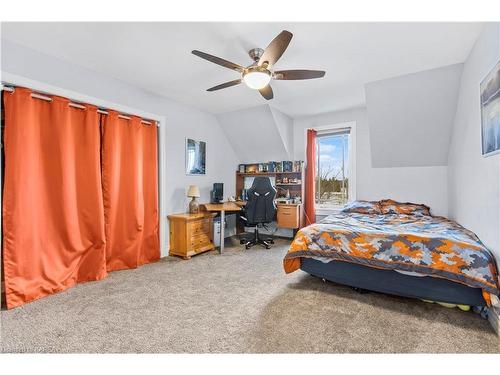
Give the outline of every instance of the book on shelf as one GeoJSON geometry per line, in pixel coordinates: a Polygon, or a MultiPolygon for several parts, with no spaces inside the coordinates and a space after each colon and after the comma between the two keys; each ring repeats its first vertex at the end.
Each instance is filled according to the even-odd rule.
{"type": "Polygon", "coordinates": [[[282,161],[282,172],[292,172],[292,167],[293,163],[290,161],[282,161]]]}
{"type": "Polygon", "coordinates": [[[296,172],[302,172],[304,165],[304,161],[284,161],[278,162],[270,161],[266,163],[244,164],[240,164],[238,167],[238,173],[273,173],[296,172]]]}
{"type": "Polygon", "coordinates": [[[305,162],[301,161],[294,161],[293,166],[293,172],[302,172],[303,164],[305,162]]]}

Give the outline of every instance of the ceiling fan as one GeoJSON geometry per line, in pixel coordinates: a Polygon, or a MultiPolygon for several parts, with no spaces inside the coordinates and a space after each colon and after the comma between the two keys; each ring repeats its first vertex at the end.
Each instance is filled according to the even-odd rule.
{"type": "Polygon", "coordinates": [[[273,99],[273,91],[269,84],[272,79],[279,80],[299,80],[319,78],[325,76],[325,71],[309,70],[289,70],[275,71],[274,66],[279,59],[283,55],[291,40],[293,35],[291,32],[284,30],[276,37],[271,42],[265,50],[258,48],[251,49],[248,53],[254,62],[250,65],[245,67],[215,56],[196,50],[191,51],[193,54],[211,62],[236,71],[241,74],[241,78],[218,85],[207,89],[207,91],[215,91],[237,85],[243,82],[250,88],[258,90],[263,97],[268,100],[273,99]]]}

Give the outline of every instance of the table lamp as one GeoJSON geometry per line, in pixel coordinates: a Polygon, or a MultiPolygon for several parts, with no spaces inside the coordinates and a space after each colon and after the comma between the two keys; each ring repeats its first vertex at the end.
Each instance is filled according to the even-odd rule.
{"type": "Polygon", "coordinates": [[[187,195],[188,197],[192,197],[192,199],[189,204],[189,213],[193,214],[194,213],[198,213],[199,211],[199,204],[197,200],[195,199],[200,196],[200,192],[198,186],[194,185],[190,185],[188,189],[187,195]]]}

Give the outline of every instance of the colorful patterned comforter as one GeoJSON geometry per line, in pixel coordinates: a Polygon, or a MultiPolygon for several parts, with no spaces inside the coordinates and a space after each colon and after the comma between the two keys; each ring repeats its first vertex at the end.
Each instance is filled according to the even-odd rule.
{"type": "Polygon", "coordinates": [[[492,255],[474,233],[445,218],[422,215],[407,215],[397,214],[371,215],[355,213],[340,213],[329,216],[320,222],[301,229],[296,235],[284,260],[284,269],[287,274],[300,268],[301,257],[313,258],[325,262],[334,260],[350,262],[377,268],[414,272],[431,276],[443,278],[470,286],[483,289],[485,300],[489,303],[489,293],[499,295],[499,289],[496,264],[492,255]]]}

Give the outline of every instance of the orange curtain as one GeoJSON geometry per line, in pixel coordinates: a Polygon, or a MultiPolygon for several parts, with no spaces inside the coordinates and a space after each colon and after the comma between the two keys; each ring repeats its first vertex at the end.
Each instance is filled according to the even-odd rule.
{"type": "Polygon", "coordinates": [[[5,284],[7,307],[12,308],[22,304],[66,289],[79,282],[102,279],[106,276],[104,211],[101,187],[99,115],[95,107],[86,104],[85,109],[71,108],[67,99],[53,96],[51,102],[31,97],[31,90],[17,88],[13,93],[4,92],[5,118],[4,144],[5,148],[5,175],[3,195],[3,249],[5,284]]]}
{"type": "Polygon", "coordinates": [[[158,260],[160,256],[158,222],[157,139],[157,130],[156,125],[146,125],[141,122],[140,118],[134,117],[127,119],[120,118],[116,112],[110,110],[108,115],[102,117],[102,161],[103,193],[106,223],[106,248],[107,270],[112,271],[132,268],[158,260]]]}
{"type": "Polygon", "coordinates": [[[307,133],[306,164],[305,189],[305,206],[306,226],[316,222],[315,200],[315,196],[316,164],[316,137],[317,131],[308,128],[307,133]]]}

